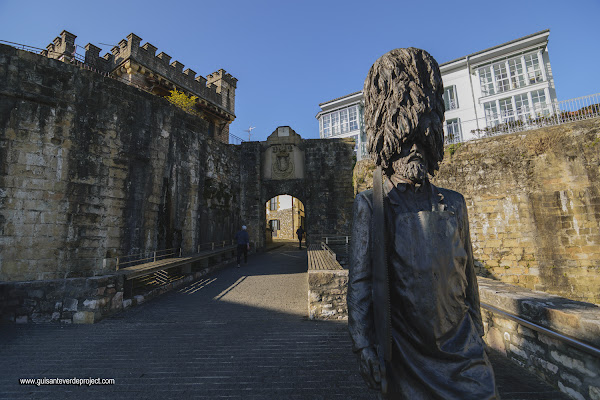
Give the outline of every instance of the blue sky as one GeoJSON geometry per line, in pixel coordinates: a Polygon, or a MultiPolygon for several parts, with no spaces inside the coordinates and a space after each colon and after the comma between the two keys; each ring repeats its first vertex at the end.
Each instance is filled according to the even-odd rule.
{"type": "Polygon", "coordinates": [[[64,28],[78,36],[76,43],[82,46],[93,42],[107,52],[111,48],[98,43],[116,44],[132,32],[157,47],[199,74],[206,75],[222,67],[239,80],[236,95],[236,119],[231,126],[231,133],[248,139],[244,130],[251,125],[256,127],[251,139],[264,140],[278,125],[289,125],[304,138],[318,138],[318,124],[315,118],[319,103],[360,90],[369,68],[378,57],[393,48],[413,46],[425,49],[441,63],[545,29],[550,29],[549,52],[559,101],[600,92],[600,45],[598,41],[598,17],[600,13],[600,0],[557,1],[553,0],[457,1],[364,1],[310,0],[293,2],[252,0],[210,1],[97,1],[71,0],[51,1],[0,0],[0,39],[45,48],[64,28]]]}

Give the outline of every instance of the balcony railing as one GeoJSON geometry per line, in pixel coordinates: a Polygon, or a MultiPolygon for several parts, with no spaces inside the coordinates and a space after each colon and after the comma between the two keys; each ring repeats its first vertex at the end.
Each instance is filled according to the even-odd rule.
{"type": "Polygon", "coordinates": [[[523,107],[517,110],[512,110],[501,113],[492,114],[477,120],[461,121],[457,130],[455,124],[449,133],[445,125],[446,144],[462,142],[466,131],[474,134],[475,138],[489,137],[535,129],[542,127],[558,125],[566,123],[600,117],[600,93],[558,102],[536,104],[535,107],[523,107]],[[452,132],[462,132],[462,135],[454,133],[452,132]],[[479,128],[474,128],[478,122],[479,128]]]}

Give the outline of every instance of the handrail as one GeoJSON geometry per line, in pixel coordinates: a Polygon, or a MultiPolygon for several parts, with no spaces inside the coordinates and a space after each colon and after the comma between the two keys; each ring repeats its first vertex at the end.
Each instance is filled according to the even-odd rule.
{"type": "Polygon", "coordinates": [[[481,301],[480,306],[485,309],[494,313],[499,314],[507,318],[515,321],[529,328],[547,335],[551,337],[562,341],[571,346],[587,353],[593,356],[600,358],[600,349],[593,347],[576,339],[541,326],[510,313],[506,312],[481,301]]]}
{"type": "MultiPolygon", "coordinates": [[[[37,47],[19,43],[4,40],[0,40],[0,43],[5,43],[12,47],[22,50],[27,51],[31,53],[38,54],[43,51],[48,51],[46,52],[61,55],[65,55],[68,57],[72,57],[73,59],[83,63],[85,62],[85,58],[81,55],[76,53],[68,54],[59,52],[52,50],[39,48],[37,47]]],[[[76,47],[81,47],[80,45],[76,47]]]]}
{"type": "Polygon", "coordinates": [[[322,235],[322,237],[325,241],[325,244],[336,244],[349,244],[351,236],[343,235],[322,235]]]}
{"type": "Polygon", "coordinates": [[[172,249],[154,250],[154,251],[116,257],[116,270],[118,270],[124,265],[138,263],[142,261],[155,262],[159,259],[163,259],[171,256],[182,257],[182,248],[170,248],[172,249]],[[122,262],[121,261],[122,258],[135,257],[139,256],[144,256],[144,257],[122,262]],[[173,252],[167,253],[168,251],[178,250],[178,252],[173,252]]]}
{"type": "MultiPolygon", "coordinates": [[[[151,262],[156,262],[157,260],[164,259],[168,256],[182,257],[182,248],[170,248],[172,249],[155,250],[134,254],[114,257],[116,260],[116,270],[119,270],[124,265],[139,263],[142,261],[151,262]],[[127,259],[131,257],[140,257],[123,262],[122,259],[127,259]]],[[[208,250],[212,251],[218,249],[223,249],[228,246],[235,244],[235,240],[223,240],[225,241],[203,243],[197,246],[197,253],[208,250]]]]}
{"type": "Polygon", "coordinates": [[[334,252],[323,242],[321,242],[321,248],[327,252],[334,261],[337,261],[337,257],[335,252],[334,252]]]}

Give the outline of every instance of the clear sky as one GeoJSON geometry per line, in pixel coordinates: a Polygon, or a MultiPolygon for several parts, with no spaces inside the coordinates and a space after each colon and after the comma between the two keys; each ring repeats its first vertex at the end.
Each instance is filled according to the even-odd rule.
{"type": "Polygon", "coordinates": [[[239,79],[236,95],[236,118],[229,132],[247,139],[246,128],[256,126],[251,139],[263,140],[280,125],[289,125],[304,138],[318,138],[318,123],[314,116],[320,111],[318,104],[362,89],[363,82],[372,63],[385,52],[398,47],[418,47],[426,50],[441,63],[545,29],[550,29],[549,54],[559,101],[600,92],[600,53],[599,32],[600,0],[559,1],[555,0],[453,1],[306,0],[302,1],[230,0],[162,1],[10,0],[0,0],[0,39],[44,48],[64,29],[78,36],[75,42],[81,46],[92,43],[102,48],[101,56],[111,48],[99,43],[116,44],[132,32],[164,52],[204,76],[222,68],[239,79]]]}

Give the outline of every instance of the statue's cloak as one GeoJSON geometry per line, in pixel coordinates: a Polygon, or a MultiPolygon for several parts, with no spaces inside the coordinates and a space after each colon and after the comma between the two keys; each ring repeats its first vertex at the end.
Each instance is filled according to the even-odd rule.
{"type": "Polygon", "coordinates": [[[373,191],[361,192],[355,199],[348,295],[349,325],[355,352],[367,346],[378,347],[378,333],[384,324],[374,318],[373,309],[382,306],[374,303],[381,280],[374,281],[372,263],[374,244],[372,240],[374,229],[385,229],[391,313],[391,330],[392,354],[391,361],[385,361],[388,398],[417,400],[422,399],[495,399],[496,395],[493,371],[485,352],[477,282],[474,269],[466,205],[463,196],[456,192],[435,187],[427,182],[417,190],[406,184],[393,185],[386,179],[384,190],[385,227],[373,227],[373,191]]]}

